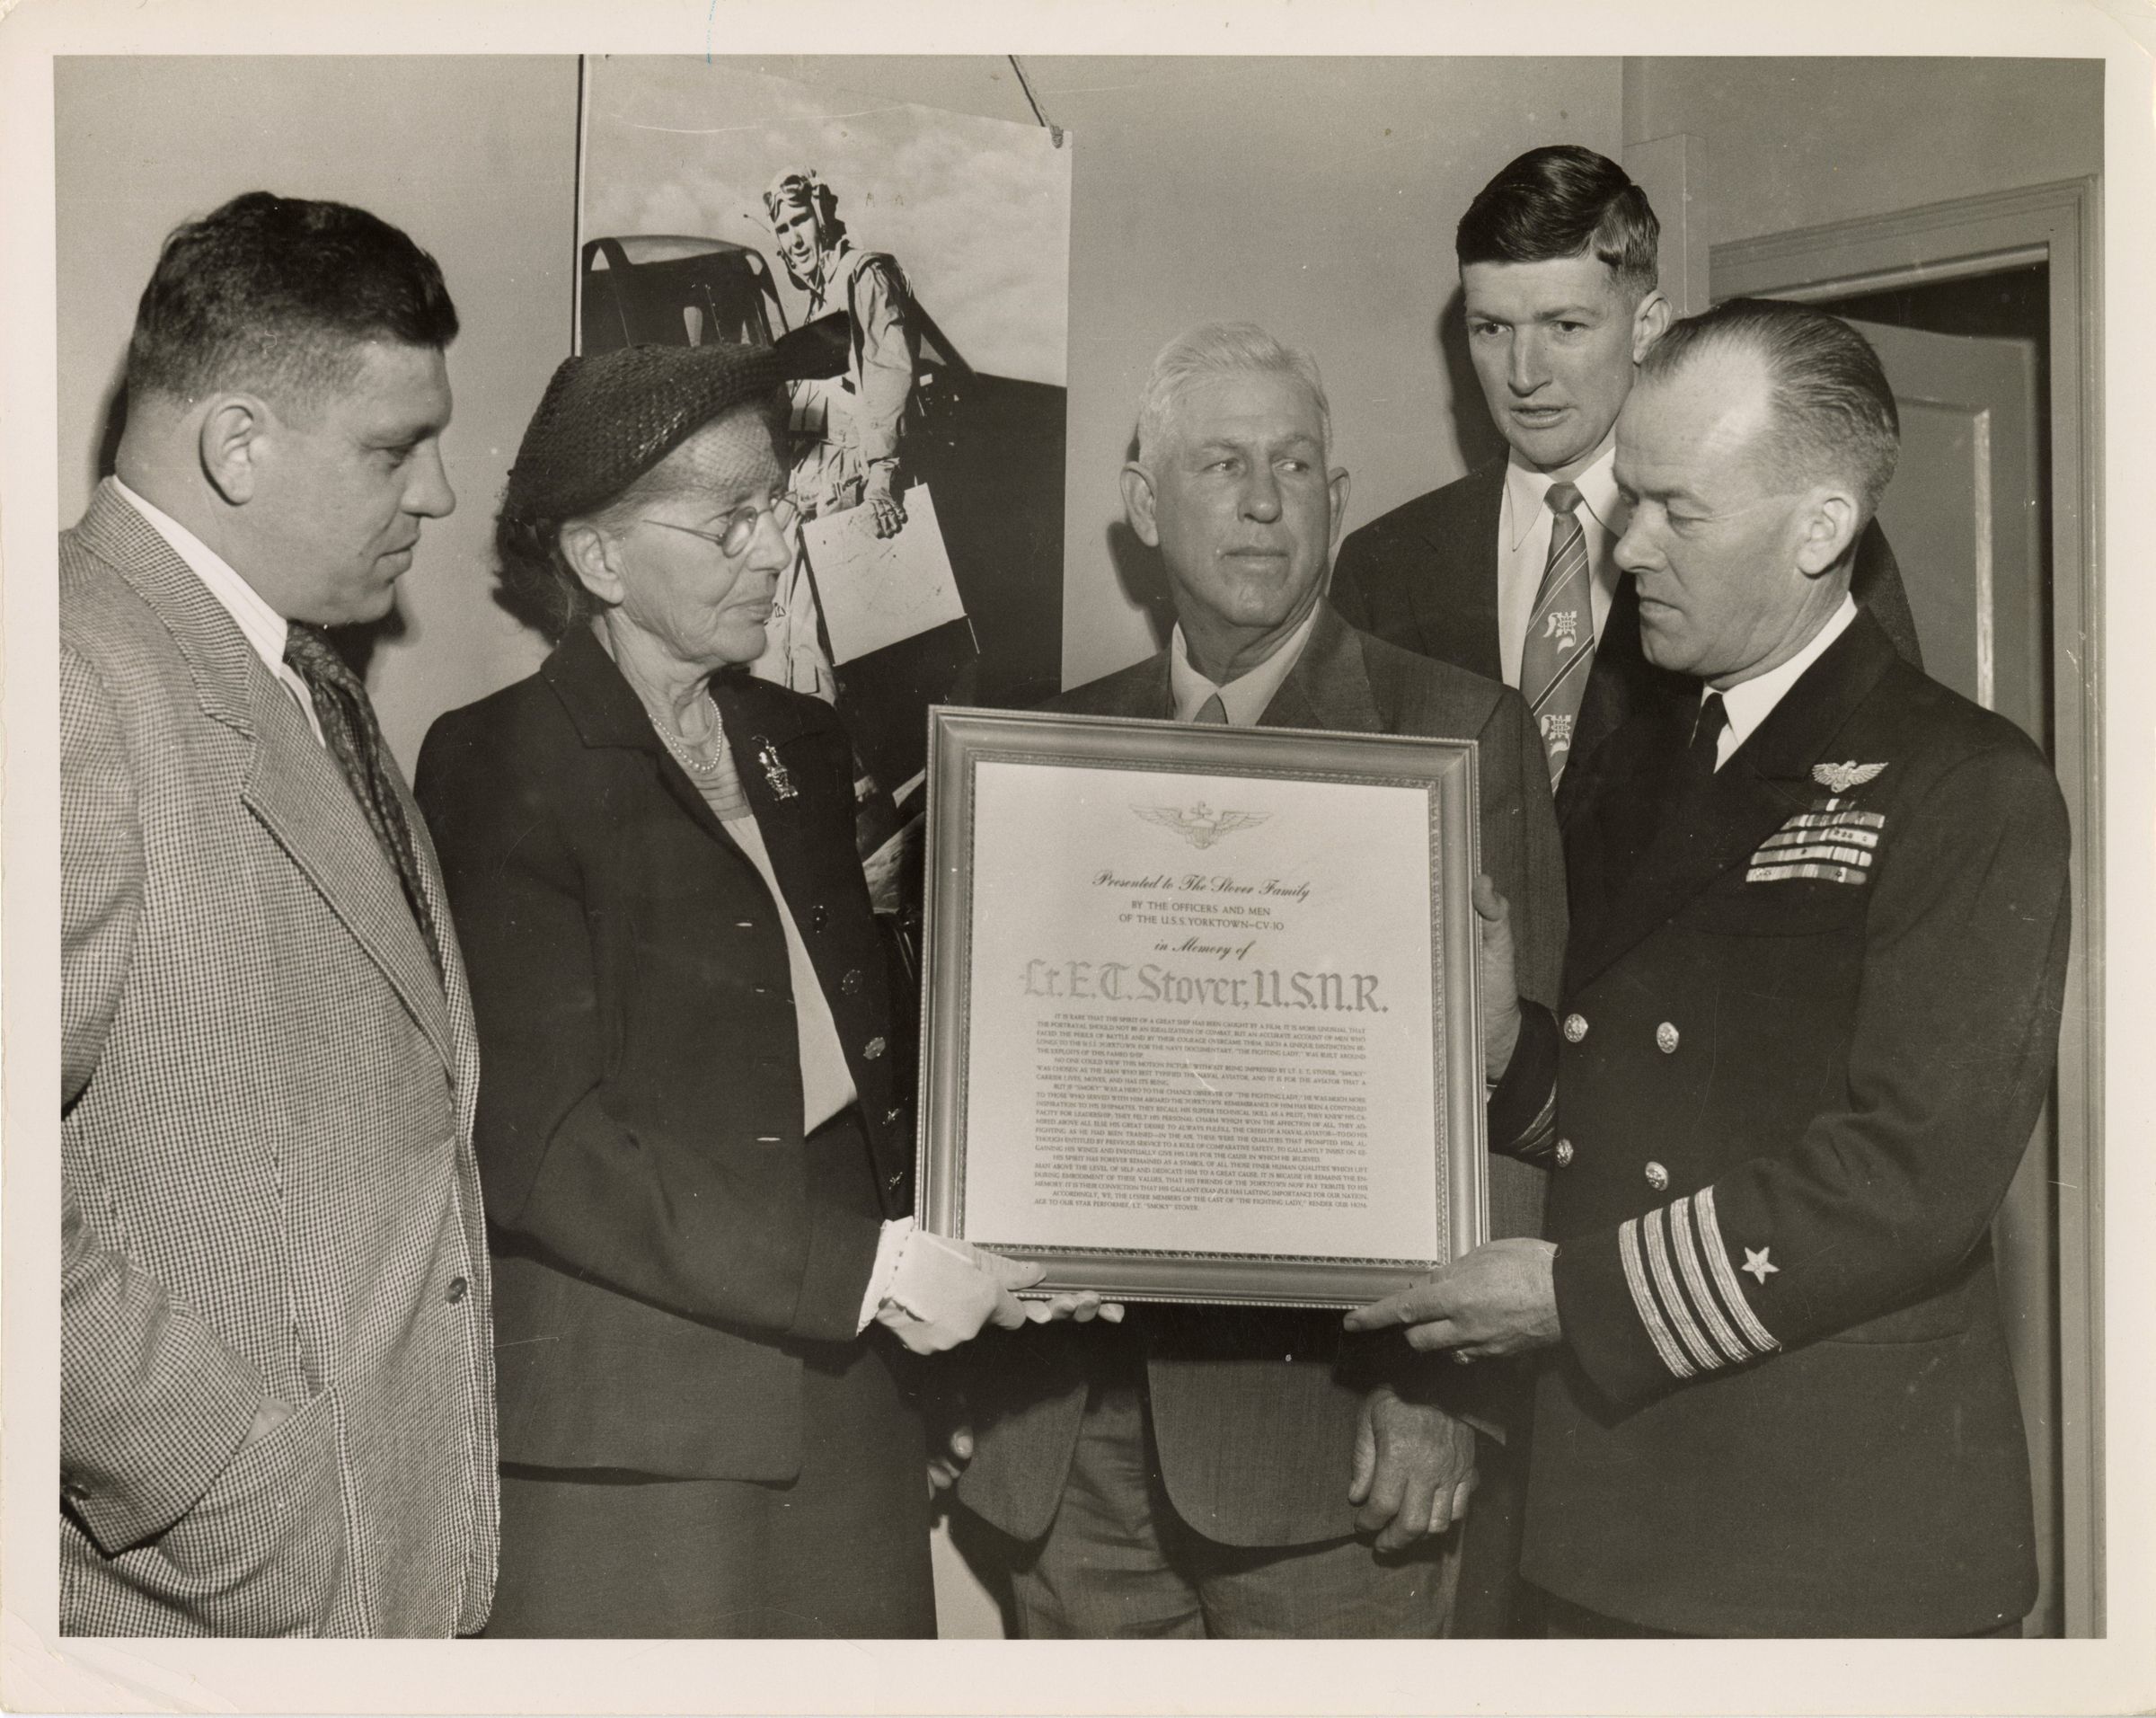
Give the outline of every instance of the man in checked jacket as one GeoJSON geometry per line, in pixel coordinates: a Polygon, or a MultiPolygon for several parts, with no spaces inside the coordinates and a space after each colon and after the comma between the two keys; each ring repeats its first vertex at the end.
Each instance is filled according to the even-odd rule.
{"type": "Polygon", "coordinates": [[[2051,1082],[2067,952],[2067,819],[2049,766],[2024,734],[1911,668],[1846,593],[1852,549],[1893,470],[1898,438],[1893,401],[1871,350],[1842,323],[1800,306],[1737,300],[1674,326],[1651,351],[1617,424],[1616,474],[1631,515],[1616,558],[1637,580],[1647,656],[1707,683],[1692,704],[1637,715],[1589,759],[1567,838],[1572,929],[1559,1011],[1525,1006],[1516,1057],[1546,1066],[1554,1104],[1517,1146],[1552,1165],[1546,1240],[1500,1240],[1348,1322],[1356,1329],[1409,1324],[1411,1342],[1467,1359],[1542,1349],[1522,1572],[1548,1595],[1553,1635],[2018,1635],[2036,1588],[2028,1465],[1988,1238],[2051,1082]]]}
{"type": "Polygon", "coordinates": [[[438,445],[452,407],[443,354],[458,324],[437,265],[403,234],[362,210],[251,192],[170,236],[141,303],[128,359],[128,418],[116,467],[59,547],[63,1080],[59,1626],[68,1634],[446,1634],[476,1631],[490,1604],[498,1541],[490,1283],[471,1134],[478,1067],[470,1003],[432,848],[358,681],[318,628],[384,616],[426,520],[453,508],[438,445]]]}

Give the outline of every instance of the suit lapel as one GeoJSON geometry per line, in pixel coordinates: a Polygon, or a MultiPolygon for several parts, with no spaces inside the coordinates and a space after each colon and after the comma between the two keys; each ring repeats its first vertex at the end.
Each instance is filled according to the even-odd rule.
{"type": "MultiPolygon", "coordinates": [[[[314,739],[292,697],[255,659],[250,686],[258,741],[242,785],[243,799],[387,979],[451,1073],[459,1071],[443,976],[437,972],[394,869],[376,841],[336,760],[314,739]]],[[[409,823],[420,824],[419,812],[401,791],[409,823]]]]}
{"type": "Polygon", "coordinates": [[[249,668],[260,668],[260,660],[228,611],[158,532],[119,492],[110,478],[101,482],[84,517],[72,532],[76,542],[116,570],[143,597],[172,635],[188,664],[200,705],[208,716],[250,738],[254,732],[249,668]]]}
{"type": "Polygon", "coordinates": [[[1671,712],[1647,712],[1612,741],[1606,767],[1597,771],[1589,810],[1569,849],[1569,862],[1583,866],[1574,891],[1575,915],[1566,983],[1568,993],[1587,983],[1666,922],[1727,871],[1742,863],[1788,818],[1808,808],[1817,791],[1809,772],[1894,659],[1894,649],[1875,624],[1860,614],[1708,783],[1674,798],[1662,787],[1689,725],[1671,712]]]}
{"type": "Polygon", "coordinates": [[[1367,732],[1384,731],[1356,634],[1321,598],[1315,620],[1301,653],[1259,718],[1258,726],[1367,732]]]}
{"type": "Polygon", "coordinates": [[[813,865],[804,813],[828,806],[828,789],[810,774],[828,766],[793,742],[804,732],[800,710],[789,701],[775,698],[764,683],[743,674],[721,674],[711,686],[733,752],[737,770],[770,860],[791,904],[813,865]]]}
{"type": "Polygon", "coordinates": [[[1172,645],[1144,662],[1142,671],[1132,676],[1127,696],[1119,696],[1114,701],[1122,706],[1109,713],[1155,719],[1173,719],[1174,704],[1171,660],[1172,645]]]}
{"type": "Polygon", "coordinates": [[[1507,460],[1502,456],[1471,473],[1466,482],[1462,509],[1450,518],[1434,517],[1423,527],[1424,542],[1446,576],[1407,580],[1403,587],[1427,646],[1423,652],[1495,680],[1503,678],[1498,622],[1498,539],[1507,460]]]}
{"type": "MultiPolygon", "coordinates": [[[[202,710],[245,740],[241,797],[383,972],[449,1070],[459,1073],[443,975],[437,974],[393,868],[382,852],[336,762],[315,739],[293,698],[268,669],[225,607],[163,538],[107,482],[101,484],[76,533],[77,540],[120,572],[159,615],[188,662],[202,710]]],[[[408,794],[402,794],[409,821],[423,829],[408,794]]]]}

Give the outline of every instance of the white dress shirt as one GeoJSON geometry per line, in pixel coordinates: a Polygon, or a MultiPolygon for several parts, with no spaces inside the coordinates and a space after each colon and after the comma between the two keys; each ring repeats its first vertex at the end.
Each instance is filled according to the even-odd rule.
{"type": "MultiPolygon", "coordinates": [[[[1858,610],[1852,598],[1845,594],[1842,603],[1809,642],[1796,655],[1776,668],[1720,691],[1728,722],[1719,739],[1716,765],[1717,771],[1760,725],[1804,674],[1854,620],[1858,610]]],[[[1702,704],[1710,688],[1701,689],[1702,704]]]]}
{"type": "Polygon", "coordinates": [[[1175,721],[1192,723],[1206,700],[1216,695],[1221,698],[1229,726],[1255,727],[1301,654],[1317,619],[1318,606],[1314,603],[1309,614],[1271,655],[1250,670],[1224,686],[1215,685],[1189,662],[1185,638],[1179,621],[1172,633],[1170,651],[1171,681],[1175,721]]]}
{"type": "Polygon", "coordinates": [[[115,476],[111,480],[115,490],[167,544],[226,610],[269,670],[295,698],[318,743],[323,739],[309,687],[284,657],[289,626],[245,579],[185,527],[145,500],[115,476]]]}
{"type": "MultiPolygon", "coordinates": [[[[1507,685],[1519,687],[1524,648],[1539,589],[1546,569],[1554,517],[1544,500],[1554,479],[1523,463],[1515,451],[1509,458],[1504,483],[1498,531],[1498,626],[1502,675],[1507,685]]],[[[1614,445],[1611,438],[1589,465],[1570,480],[1583,498],[1574,515],[1583,528],[1591,574],[1591,623],[1597,641],[1601,637],[1620,574],[1612,553],[1626,525],[1613,475],[1614,445]]]]}

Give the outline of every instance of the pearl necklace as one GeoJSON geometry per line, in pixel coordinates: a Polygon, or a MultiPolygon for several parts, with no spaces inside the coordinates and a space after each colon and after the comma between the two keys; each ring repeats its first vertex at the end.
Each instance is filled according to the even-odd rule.
{"type": "Polygon", "coordinates": [[[692,776],[710,781],[720,775],[725,761],[722,722],[719,710],[707,687],[702,699],[709,713],[711,725],[710,739],[711,756],[708,761],[698,757],[655,708],[647,704],[647,713],[658,735],[671,754],[692,776]]]}

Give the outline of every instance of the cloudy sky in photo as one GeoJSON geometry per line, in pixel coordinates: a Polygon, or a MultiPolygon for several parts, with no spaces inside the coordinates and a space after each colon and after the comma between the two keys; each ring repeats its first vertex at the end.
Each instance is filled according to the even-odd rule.
{"type": "Polygon", "coordinates": [[[593,58],[588,63],[579,238],[666,234],[722,238],[763,251],[793,324],[805,304],[779,263],[761,200],[761,190],[782,168],[817,169],[833,190],[854,245],[896,255],[921,302],[968,363],[981,371],[1061,385],[1065,383],[1072,137],[1057,149],[1047,129],[910,105],[888,105],[694,58],[593,58]]]}

